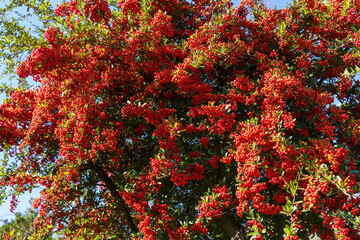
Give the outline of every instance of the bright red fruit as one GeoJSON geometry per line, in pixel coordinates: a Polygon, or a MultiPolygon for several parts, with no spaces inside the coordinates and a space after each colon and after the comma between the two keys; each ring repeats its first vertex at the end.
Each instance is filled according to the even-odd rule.
{"type": "Polygon", "coordinates": [[[41,196],[34,201],[34,206],[40,208],[40,214],[34,223],[40,236],[59,229],[67,237],[113,239],[249,239],[304,239],[314,234],[326,239],[360,239],[360,197],[360,141],[360,83],[357,75],[360,56],[360,0],[299,0],[283,10],[270,9],[256,1],[244,0],[235,8],[226,0],[170,0],[153,1],[121,0],[117,2],[102,0],[64,2],[55,12],[65,24],[50,28],[45,34],[48,43],[34,51],[17,70],[21,78],[32,76],[41,86],[31,90],[17,89],[0,107],[1,147],[7,153],[15,156],[15,160],[1,168],[1,186],[15,196],[36,187],[43,188],[41,196]]]}

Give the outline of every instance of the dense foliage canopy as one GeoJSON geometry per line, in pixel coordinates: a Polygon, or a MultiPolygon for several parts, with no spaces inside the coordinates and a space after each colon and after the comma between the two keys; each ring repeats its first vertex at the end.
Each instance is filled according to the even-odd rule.
{"type": "Polygon", "coordinates": [[[94,239],[275,239],[307,239],[315,234],[324,239],[360,239],[360,171],[360,82],[356,76],[360,62],[360,0],[298,0],[284,10],[269,9],[258,1],[244,0],[235,9],[230,0],[92,0],[80,1],[72,0],[61,5],[55,10],[54,23],[44,34],[45,40],[16,70],[22,79],[31,77],[41,85],[36,89],[16,88],[0,107],[0,146],[5,156],[0,169],[0,184],[5,195],[12,195],[15,206],[19,194],[37,187],[42,187],[41,196],[33,202],[40,211],[34,225],[40,237],[59,230],[67,238],[94,239]]]}
{"type": "MultiPolygon", "coordinates": [[[[1,66],[0,71],[1,78],[16,79],[16,68],[36,48],[42,46],[46,41],[44,34],[47,30],[47,26],[60,23],[56,22],[59,20],[53,10],[53,6],[57,3],[60,3],[64,0],[51,0],[51,3],[47,0],[0,0],[0,62],[1,66]]],[[[9,87],[8,84],[2,87],[9,87]]]]}

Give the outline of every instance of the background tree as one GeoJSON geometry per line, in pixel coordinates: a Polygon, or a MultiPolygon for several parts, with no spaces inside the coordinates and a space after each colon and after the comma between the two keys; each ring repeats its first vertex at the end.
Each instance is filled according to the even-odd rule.
{"type": "Polygon", "coordinates": [[[114,1],[96,0],[78,1],[72,0],[55,9],[57,26],[52,26],[44,34],[47,42],[35,50],[16,71],[22,79],[31,76],[42,85],[36,89],[16,89],[0,108],[1,146],[5,154],[0,183],[5,194],[16,196],[39,185],[45,188],[33,204],[41,209],[35,223],[38,236],[45,236],[52,231],[63,231],[65,236],[82,238],[159,239],[227,239],[231,238],[272,239],[306,239],[315,233],[323,239],[359,239],[359,118],[359,82],[355,77],[359,60],[360,1],[327,1],[302,0],[283,10],[269,9],[252,1],[244,1],[234,10],[230,1],[197,0],[193,1],[168,1],[134,0],[114,1]],[[6,155],[14,156],[15,160],[8,163],[6,155]]]}
{"type": "Polygon", "coordinates": [[[5,240],[4,236],[11,236],[11,239],[25,239],[31,236],[34,230],[33,226],[33,222],[36,218],[37,212],[31,209],[32,210],[29,210],[25,213],[15,213],[15,219],[14,219],[10,221],[7,220],[3,221],[3,225],[0,228],[0,236],[2,236],[5,240]]]}
{"type": "MultiPolygon", "coordinates": [[[[6,239],[25,240],[25,239],[29,240],[33,240],[37,239],[33,237],[34,231],[33,221],[35,220],[38,213],[36,210],[32,209],[28,209],[25,213],[18,213],[20,212],[15,213],[15,219],[8,221],[10,220],[5,220],[3,221],[1,226],[0,227],[0,233],[1,239],[6,239]]],[[[49,240],[56,239],[50,236],[52,235],[49,235],[42,239],[47,240],[49,240]]]]}

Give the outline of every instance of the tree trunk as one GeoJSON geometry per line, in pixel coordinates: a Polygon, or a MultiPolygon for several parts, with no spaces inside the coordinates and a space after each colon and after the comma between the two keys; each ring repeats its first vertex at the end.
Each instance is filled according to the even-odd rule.
{"type": "Polygon", "coordinates": [[[230,240],[248,240],[251,238],[246,234],[249,232],[246,226],[243,226],[245,225],[239,227],[234,220],[235,219],[231,216],[227,215],[223,215],[220,221],[220,226],[224,232],[226,232],[230,240]]]}

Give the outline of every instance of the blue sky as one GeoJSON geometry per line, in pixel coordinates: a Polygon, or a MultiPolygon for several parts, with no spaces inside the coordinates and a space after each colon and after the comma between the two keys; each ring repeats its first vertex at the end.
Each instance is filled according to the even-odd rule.
{"type": "MultiPolygon", "coordinates": [[[[31,194],[25,194],[20,198],[20,202],[16,210],[16,212],[23,212],[27,210],[30,206],[29,202],[31,197],[35,197],[39,195],[39,191],[33,191],[33,193],[31,194]]],[[[0,205],[0,226],[1,224],[1,220],[8,219],[14,218],[14,214],[13,214],[9,211],[9,207],[10,201],[6,201],[1,207],[0,205]]],[[[292,2],[291,1],[279,0],[264,0],[264,3],[269,5],[272,8],[277,7],[277,9],[285,8],[286,7],[288,2],[292,2]]],[[[237,6],[241,1],[242,0],[234,0],[234,6],[237,6]]],[[[52,0],[52,2],[57,4],[61,2],[60,0],[52,0]]],[[[4,97],[0,96],[0,97],[0,102],[2,102],[4,97]]],[[[1,82],[7,81],[4,79],[0,79],[0,83],[1,82]]],[[[3,2],[0,1],[0,6],[3,6],[3,2]]]]}

